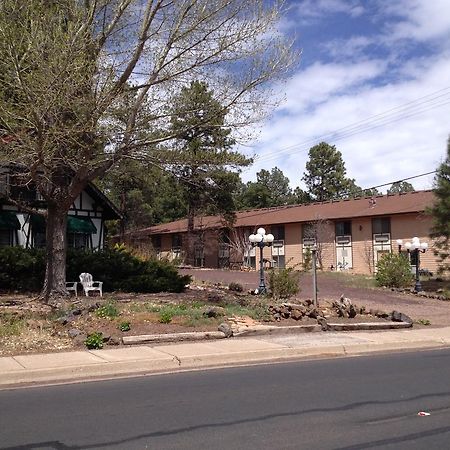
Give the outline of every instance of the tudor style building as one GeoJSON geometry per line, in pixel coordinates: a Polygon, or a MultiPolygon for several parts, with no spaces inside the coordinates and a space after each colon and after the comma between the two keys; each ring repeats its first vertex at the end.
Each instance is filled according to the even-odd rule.
{"type": "MultiPolygon", "coordinates": [[[[236,212],[236,222],[228,228],[218,216],[198,217],[196,221],[195,265],[201,267],[225,267],[236,268],[241,266],[258,267],[258,253],[248,244],[248,236],[262,226],[275,237],[273,245],[264,249],[264,259],[268,265],[279,267],[306,265],[310,257],[310,248],[316,245],[319,263],[324,270],[349,270],[356,273],[374,273],[377,262],[384,253],[399,251],[396,239],[410,240],[415,236],[429,243],[429,250],[421,256],[421,267],[434,272],[437,268],[437,260],[432,250],[433,244],[429,237],[433,219],[425,213],[435,200],[432,191],[418,191],[409,193],[334,201],[236,212]]],[[[159,257],[182,258],[188,221],[184,219],[128,233],[127,241],[134,245],[151,242],[159,257]]]]}
{"type": "MultiPolygon", "coordinates": [[[[95,185],[89,184],[86,188],[77,198],[69,210],[67,225],[67,242],[69,247],[91,249],[95,250],[103,248],[105,241],[105,220],[119,219],[120,215],[117,209],[95,185]]],[[[44,247],[46,242],[45,233],[45,221],[43,216],[22,211],[6,201],[0,201],[0,246],[20,246],[28,248],[33,247],[44,247]]],[[[11,185],[9,178],[10,174],[4,170],[0,175],[0,198],[5,195],[24,198],[38,208],[45,208],[45,203],[35,190],[11,185]]]]}

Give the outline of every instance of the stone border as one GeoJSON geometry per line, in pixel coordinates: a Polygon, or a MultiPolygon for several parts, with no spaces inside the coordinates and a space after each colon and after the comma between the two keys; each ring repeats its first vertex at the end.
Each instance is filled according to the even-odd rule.
{"type": "MultiPolygon", "coordinates": [[[[124,345],[130,345],[150,343],[193,341],[219,339],[227,338],[223,331],[213,331],[211,332],[194,332],[163,334],[128,336],[122,338],[124,345]]],[[[233,337],[245,337],[269,335],[291,334],[317,332],[323,331],[323,326],[317,325],[272,326],[268,325],[258,325],[252,326],[234,333],[233,337]]],[[[378,322],[374,323],[370,322],[346,323],[330,323],[326,322],[327,331],[376,331],[412,328],[413,324],[410,322],[378,322]]]]}

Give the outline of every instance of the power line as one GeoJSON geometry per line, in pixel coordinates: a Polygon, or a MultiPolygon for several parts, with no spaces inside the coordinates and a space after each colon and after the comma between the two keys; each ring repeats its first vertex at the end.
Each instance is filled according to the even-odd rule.
{"type": "Polygon", "coordinates": [[[270,152],[257,159],[258,162],[266,161],[277,158],[281,154],[305,151],[309,149],[308,146],[322,140],[333,139],[333,142],[337,141],[365,132],[397,122],[445,105],[450,104],[450,86],[414,100],[369,117],[357,122],[353,123],[317,137],[270,152]]]}

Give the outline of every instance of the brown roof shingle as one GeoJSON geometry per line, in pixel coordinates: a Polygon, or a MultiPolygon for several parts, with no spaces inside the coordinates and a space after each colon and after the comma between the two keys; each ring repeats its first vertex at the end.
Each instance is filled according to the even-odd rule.
{"type": "MultiPolygon", "coordinates": [[[[398,214],[423,212],[433,204],[434,196],[431,190],[392,195],[383,195],[366,198],[332,201],[300,205],[285,206],[281,207],[240,211],[236,213],[235,227],[252,227],[276,224],[283,224],[301,222],[308,222],[321,219],[335,220],[362,217],[371,217],[398,214]]],[[[135,237],[156,234],[187,232],[187,218],[176,221],[130,232],[129,234],[135,237]]],[[[226,226],[220,216],[205,216],[196,218],[195,229],[217,228],[226,226]]]]}

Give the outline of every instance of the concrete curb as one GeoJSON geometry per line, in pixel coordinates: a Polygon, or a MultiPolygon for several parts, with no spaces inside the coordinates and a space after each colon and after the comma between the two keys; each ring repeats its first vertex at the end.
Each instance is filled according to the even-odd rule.
{"type": "MultiPolygon", "coordinates": [[[[181,342],[184,341],[198,341],[214,339],[222,339],[226,337],[224,333],[220,331],[212,331],[210,332],[192,332],[164,334],[146,335],[126,336],[122,338],[124,345],[130,345],[150,343],[181,342]]],[[[318,332],[322,331],[321,325],[315,325],[274,326],[268,325],[257,325],[242,329],[234,333],[233,337],[244,337],[271,335],[289,334],[318,332]]],[[[412,327],[412,323],[402,322],[375,322],[377,323],[369,322],[367,323],[359,322],[357,323],[327,323],[328,331],[361,331],[397,329],[404,329],[412,327]]]]}
{"type": "Polygon", "coordinates": [[[23,385],[65,383],[136,376],[245,365],[285,362],[315,358],[348,357],[386,352],[394,352],[403,350],[449,348],[450,340],[438,337],[410,337],[406,340],[392,336],[387,342],[363,342],[331,344],[293,347],[247,338],[239,340],[226,340],[197,343],[169,344],[156,347],[129,347],[121,349],[87,351],[83,353],[85,362],[75,362],[67,353],[66,365],[58,365],[57,354],[52,354],[52,363],[36,365],[38,361],[34,359],[35,365],[25,365],[23,359],[11,358],[14,364],[3,366],[5,370],[0,371],[0,388],[16,387],[23,385]]]}
{"type": "Polygon", "coordinates": [[[148,343],[170,342],[193,341],[216,339],[222,339],[226,337],[224,333],[220,331],[212,331],[210,332],[196,332],[174,333],[147,335],[126,336],[122,338],[123,344],[128,345],[148,343]]]}

